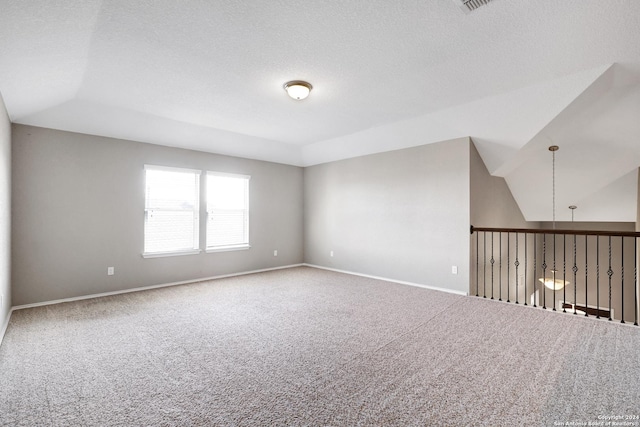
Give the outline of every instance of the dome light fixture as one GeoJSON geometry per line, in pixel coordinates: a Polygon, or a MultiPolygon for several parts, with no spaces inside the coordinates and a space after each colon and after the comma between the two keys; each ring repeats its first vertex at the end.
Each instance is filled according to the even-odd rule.
{"type": "Polygon", "coordinates": [[[287,92],[290,97],[295,100],[302,100],[308,97],[312,88],[311,84],[307,82],[299,80],[293,80],[295,81],[290,81],[284,84],[284,88],[287,92]]]}

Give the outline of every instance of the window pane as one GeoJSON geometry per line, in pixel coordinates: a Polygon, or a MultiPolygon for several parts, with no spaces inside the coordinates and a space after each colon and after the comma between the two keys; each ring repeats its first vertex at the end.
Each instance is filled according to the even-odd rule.
{"type": "Polygon", "coordinates": [[[239,245],[247,245],[249,241],[249,204],[249,176],[232,176],[207,173],[207,231],[206,236],[207,248],[212,248],[239,245]]]}
{"type": "Polygon", "coordinates": [[[145,166],[146,182],[144,242],[144,252],[148,254],[153,253],[192,250],[199,248],[199,183],[200,175],[199,171],[169,168],[145,166]]]}
{"type": "Polygon", "coordinates": [[[146,209],[186,209],[193,210],[197,203],[199,194],[199,188],[198,184],[199,176],[192,172],[179,172],[160,170],[146,170],[146,209]]]}
{"type": "Polygon", "coordinates": [[[207,241],[209,247],[216,246],[225,246],[243,244],[248,243],[248,237],[246,231],[247,216],[244,210],[222,210],[210,212],[208,216],[207,233],[207,241]]]}
{"type": "Polygon", "coordinates": [[[221,176],[209,175],[207,184],[208,194],[207,202],[208,210],[223,209],[245,209],[246,199],[246,188],[248,181],[246,178],[240,178],[221,176]]]}
{"type": "Polygon", "coordinates": [[[147,219],[145,222],[145,253],[187,250],[194,250],[194,238],[197,234],[196,226],[197,222],[194,217],[194,213],[189,211],[166,211],[148,210],[146,213],[147,219]]]}

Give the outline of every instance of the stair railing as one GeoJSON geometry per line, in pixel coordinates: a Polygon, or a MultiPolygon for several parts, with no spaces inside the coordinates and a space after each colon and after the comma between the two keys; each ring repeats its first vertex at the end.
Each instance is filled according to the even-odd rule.
{"type": "Polygon", "coordinates": [[[471,227],[471,246],[472,260],[470,294],[475,296],[543,308],[578,315],[591,316],[638,325],[639,308],[638,263],[638,248],[640,233],[607,231],[471,227]]]}

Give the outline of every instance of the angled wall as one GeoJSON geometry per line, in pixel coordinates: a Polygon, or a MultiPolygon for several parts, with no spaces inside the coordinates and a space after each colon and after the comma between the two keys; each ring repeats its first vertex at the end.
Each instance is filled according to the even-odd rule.
{"type": "Polygon", "coordinates": [[[470,210],[471,224],[476,226],[483,227],[526,228],[539,228],[539,224],[526,221],[504,178],[491,175],[473,143],[471,143],[470,152],[470,210]]]}

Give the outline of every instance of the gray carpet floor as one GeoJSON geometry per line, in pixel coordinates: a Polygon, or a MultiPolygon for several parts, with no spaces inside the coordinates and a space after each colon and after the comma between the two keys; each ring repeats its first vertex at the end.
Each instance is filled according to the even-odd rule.
{"type": "Polygon", "coordinates": [[[193,426],[200,425],[231,426],[366,426],[565,425],[594,422],[613,416],[627,417],[637,425],[640,412],[640,328],[462,296],[303,267],[15,311],[0,350],[0,425],[23,426],[193,426]]]}

